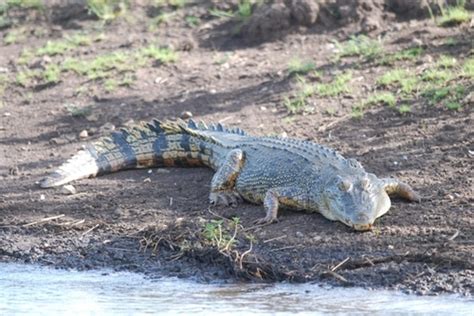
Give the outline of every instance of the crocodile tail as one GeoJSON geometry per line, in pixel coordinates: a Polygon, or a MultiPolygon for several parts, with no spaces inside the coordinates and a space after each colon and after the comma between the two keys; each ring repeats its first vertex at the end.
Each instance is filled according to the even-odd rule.
{"type": "Polygon", "coordinates": [[[40,186],[44,188],[59,186],[75,180],[92,177],[99,175],[126,169],[152,167],[169,166],[211,165],[209,151],[204,152],[206,140],[202,137],[194,137],[193,128],[183,121],[163,121],[154,120],[148,123],[141,123],[132,127],[114,132],[109,136],[101,138],[96,142],[88,145],[63,164],[56,170],[39,182],[40,186]]]}

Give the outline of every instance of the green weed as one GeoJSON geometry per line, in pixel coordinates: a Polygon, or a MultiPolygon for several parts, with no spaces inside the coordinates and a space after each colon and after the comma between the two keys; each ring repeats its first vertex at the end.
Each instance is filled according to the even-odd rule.
{"type": "Polygon", "coordinates": [[[13,30],[7,33],[5,37],[4,36],[4,41],[5,45],[9,45],[16,44],[25,40],[24,30],[20,29],[16,30],[13,30]]]}
{"type": "Polygon", "coordinates": [[[223,220],[211,220],[210,222],[206,223],[203,229],[203,236],[208,242],[214,246],[221,252],[225,253],[231,251],[238,243],[236,238],[238,230],[240,226],[240,222],[239,218],[234,217],[229,225],[226,225],[223,220]]]}
{"type": "Polygon", "coordinates": [[[252,2],[249,0],[240,0],[238,3],[238,7],[237,12],[238,16],[243,20],[247,20],[252,14],[252,2]]]}
{"type": "Polygon", "coordinates": [[[289,75],[304,75],[311,71],[315,70],[316,66],[314,62],[308,60],[304,61],[299,58],[292,58],[288,64],[288,71],[289,75]]]}
{"type": "Polygon", "coordinates": [[[355,56],[359,56],[370,59],[374,58],[380,55],[383,51],[383,47],[380,41],[371,39],[363,34],[359,36],[353,36],[347,41],[343,43],[335,42],[336,46],[339,50],[338,57],[355,56]]]}
{"type": "Polygon", "coordinates": [[[16,61],[17,64],[20,65],[26,65],[30,63],[33,59],[36,56],[28,49],[23,49],[19,57],[16,61]]]}

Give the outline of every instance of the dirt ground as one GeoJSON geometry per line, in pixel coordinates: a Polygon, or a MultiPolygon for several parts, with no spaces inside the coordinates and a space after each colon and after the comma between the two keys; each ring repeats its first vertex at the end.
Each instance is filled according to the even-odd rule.
{"type": "MultiPolygon", "coordinates": [[[[82,6],[50,6],[42,13],[22,9],[12,13],[16,22],[0,31],[4,39],[15,29],[22,33],[17,42],[0,44],[0,74],[9,79],[0,98],[0,261],[38,263],[56,267],[81,269],[106,268],[142,272],[154,277],[165,276],[192,277],[202,281],[227,280],[322,282],[336,285],[395,289],[418,294],[459,293],[471,296],[473,289],[474,243],[473,192],[474,126],[472,100],[472,79],[453,79],[465,88],[461,108],[452,111],[438,104],[431,105],[419,94],[403,99],[412,106],[407,114],[382,105],[369,108],[362,118],[352,118],[351,107],[377,89],[376,79],[392,67],[354,56],[335,60],[336,50],[335,40],[342,42],[360,32],[382,39],[386,52],[393,52],[416,45],[424,47],[418,60],[396,60],[395,66],[421,72],[443,55],[452,56],[460,63],[473,55],[473,22],[451,27],[439,27],[422,11],[402,7],[411,1],[347,1],[335,18],[324,5],[297,9],[294,3],[309,3],[304,1],[287,1],[257,9],[252,17],[244,21],[209,14],[209,9],[234,10],[236,1],[203,1],[177,8],[170,6],[158,9],[143,2],[137,3],[122,16],[106,24],[86,12],[82,6]],[[375,229],[364,233],[356,232],[340,223],[330,222],[318,214],[282,211],[279,223],[257,228],[251,223],[264,214],[261,206],[243,204],[236,208],[209,208],[207,199],[212,169],[173,169],[131,170],[73,183],[78,193],[66,196],[60,189],[39,189],[37,182],[86,143],[117,128],[153,118],[172,119],[181,116],[184,111],[190,111],[196,119],[241,127],[249,133],[260,135],[283,135],[310,140],[335,148],[345,156],[356,158],[369,171],[381,177],[394,176],[412,185],[423,197],[421,204],[411,204],[394,198],[390,212],[377,220],[375,229]],[[150,43],[158,43],[176,50],[179,58],[173,63],[149,63],[134,70],[132,83],[106,89],[103,79],[90,79],[68,72],[61,73],[61,80],[46,84],[32,80],[22,86],[17,75],[24,69],[42,69],[69,56],[89,59],[109,52],[135,50],[150,43]],[[283,104],[298,86],[297,79],[288,73],[288,62],[295,57],[312,61],[318,70],[328,76],[351,70],[351,90],[332,97],[313,95],[308,99],[309,110],[290,115],[283,104]],[[59,55],[33,57],[26,65],[18,62],[24,48],[33,50],[77,32],[93,35],[101,34],[101,39],[59,55]],[[218,227],[226,237],[235,235],[236,241],[223,245],[206,237],[206,229],[218,227]],[[165,22],[153,27],[159,12],[173,12],[165,22]],[[399,3],[398,7],[388,7],[382,3],[399,3]],[[237,226],[232,217],[241,219],[237,226]]],[[[316,83],[324,79],[308,76],[316,83]]]]}

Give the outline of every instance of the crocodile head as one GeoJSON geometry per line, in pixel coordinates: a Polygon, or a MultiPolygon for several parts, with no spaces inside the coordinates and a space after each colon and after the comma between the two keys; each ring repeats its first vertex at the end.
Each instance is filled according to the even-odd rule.
{"type": "Polygon", "coordinates": [[[390,207],[390,200],[388,194],[386,193],[380,180],[373,174],[364,173],[360,175],[353,175],[346,177],[336,176],[331,178],[322,195],[322,204],[319,210],[326,218],[339,221],[359,231],[365,231],[371,229],[375,219],[386,213],[390,207]]]}

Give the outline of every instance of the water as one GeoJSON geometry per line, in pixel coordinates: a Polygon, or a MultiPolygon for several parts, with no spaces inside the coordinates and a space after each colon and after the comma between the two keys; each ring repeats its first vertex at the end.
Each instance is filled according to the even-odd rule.
{"type": "Polygon", "coordinates": [[[412,296],[390,291],[371,291],[355,288],[326,288],[311,284],[278,284],[274,285],[256,284],[202,284],[191,281],[172,278],[166,278],[155,280],[148,279],[139,274],[120,272],[90,271],[85,272],[58,270],[38,266],[0,263],[0,315],[40,314],[45,315],[132,315],[149,314],[218,315],[224,314],[243,315],[249,314],[274,315],[300,314],[314,315],[330,313],[335,314],[382,315],[392,314],[417,315],[421,314],[452,315],[474,315],[474,299],[455,296],[425,297],[412,296]]]}

